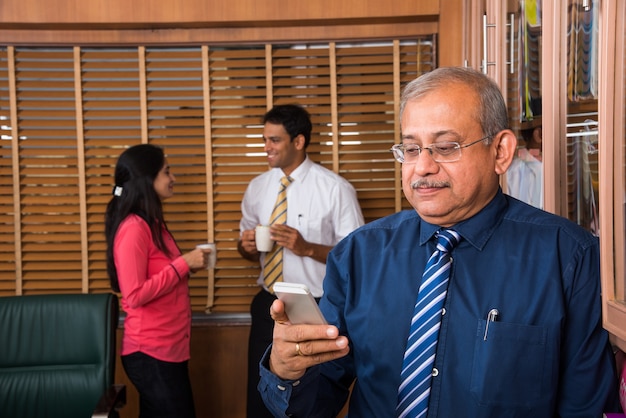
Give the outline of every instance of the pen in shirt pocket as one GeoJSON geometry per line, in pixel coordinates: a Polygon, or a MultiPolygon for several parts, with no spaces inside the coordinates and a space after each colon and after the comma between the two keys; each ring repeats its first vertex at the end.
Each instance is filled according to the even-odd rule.
{"type": "Polygon", "coordinates": [[[499,313],[498,309],[494,308],[489,311],[487,317],[484,336],[484,341],[486,341],[489,327],[489,324],[498,320],[499,313]]]}
{"type": "Polygon", "coordinates": [[[297,223],[298,221],[298,226],[300,227],[301,225],[301,221],[303,217],[303,214],[298,214],[297,223]]]}

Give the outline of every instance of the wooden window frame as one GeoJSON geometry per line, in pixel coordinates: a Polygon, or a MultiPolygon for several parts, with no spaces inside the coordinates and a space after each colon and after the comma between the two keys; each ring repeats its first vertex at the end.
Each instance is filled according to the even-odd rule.
{"type": "Polygon", "coordinates": [[[603,0],[602,5],[602,15],[600,59],[600,72],[603,76],[600,80],[599,124],[600,148],[600,176],[601,192],[600,196],[601,254],[603,317],[604,326],[612,335],[613,343],[626,352],[626,299],[624,259],[625,255],[625,218],[624,195],[625,191],[624,150],[626,143],[626,130],[624,126],[626,107],[624,95],[626,70],[625,44],[626,30],[626,4],[618,0],[603,0]]]}

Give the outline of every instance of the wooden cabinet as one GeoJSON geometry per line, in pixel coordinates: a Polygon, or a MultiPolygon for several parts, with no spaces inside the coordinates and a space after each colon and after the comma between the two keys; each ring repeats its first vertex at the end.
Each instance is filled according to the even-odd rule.
{"type": "Polygon", "coordinates": [[[626,351],[626,302],[625,269],[626,170],[626,103],[626,4],[622,0],[603,0],[602,7],[601,44],[599,59],[602,76],[600,80],[599,122],[600,164],[599,180],[600,186],[600,231],[602,258],[604,325],[611,332],[614,342],[622,351],[626,351]]]}

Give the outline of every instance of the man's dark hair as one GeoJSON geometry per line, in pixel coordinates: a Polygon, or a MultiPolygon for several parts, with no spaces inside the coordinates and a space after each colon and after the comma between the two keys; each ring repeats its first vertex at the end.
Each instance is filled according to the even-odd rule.
{"type": "Polygon", "coordinates": [[[312,125],[309,113],[301,106],[293,104],[288,104],[286,105],[278,105],[274,107],[263,116],[263,124],[268,123],[282,125],[292,140],[301,134],[305,137],[305,150],[308,146],[311,138],[312,125]]]}

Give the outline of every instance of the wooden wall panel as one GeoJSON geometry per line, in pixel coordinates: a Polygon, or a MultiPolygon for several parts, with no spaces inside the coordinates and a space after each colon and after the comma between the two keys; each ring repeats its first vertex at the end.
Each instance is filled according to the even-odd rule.
{"type": "Polygon", "coordinates": [[[463,65],[464,21],[464,0],[415,1],[397,0],[318,0],[314,2],[286,2],[282,0],[240,0],[236,2],[225,2],[198,0],[185,0],[184,4],[162,0],[94,0],[87,3],[82,0],[49,0],[43,8],[38,0],[2,0],[0,4],[0,43],[8,45],[119,45],[130,44],[153,45],[175,44],[182,45],[209,42],[213,45],[220,43],[299,41],[340,41],[350,39],[406,38],[438,32],[440,36],[438,55],[442,66],[463,65]]]}
{"type": "MultiPolygon", "coordinates": [[[[249,330],[249,325],[233,325],[219,326],[215,324],[194,325],[192,329],[191,342],[191,359],[189,363],[190,376],[194,395],[197,418],[245,418],[245,400],[247,376],[247,346],[249,330]]],[[[139,400],[137,391],[129,380],[124,371],[118,355],[116,370],[116,383],[124,383],[127,387],[127,404],[120,412],[120,418],[134,418],[138,416],[139,410],[139,400]]],[[[122,332],[120,328],[117,336],[118,354],[121,346],[122,332]]]]}
{"type": "Polygon", "coordinates": [[[306,2],[277,0],[239,0],[235,2],[197,0],[187,0],[180,2],[174,2],[167,0],[92,0],[88,2],[81,0],[46,0],[44,8],[40,0],[3,0],[0,4],[0,23],[20,27],[39,25],[51,27],[91,27],[95,24],[107,28],[115,27],[138,28],[188,27],[239,27],[248,25],[252,22],[262,22],[266,25],[284,26],[294,21],[325,21],[336,19],[343,21],[354,19],[397,19],[437,15],[439,11],[439,1],[371,0],[319,0],[306,2]]]}
{"type": "MultiPolygon", "coordinates": [[[[207,322],[195,322],[192,328],[191,341],[191,359],[189,363],[190,375],[194,396],[197,418],[246,418],[247,359],[249,327],[249,319],[240,318],[236,320],[226,319],[222,322],[214,320],[207,322]]],[[[137,392],[123,370],[119,356],[116,365],[116,383],[124,383],[127,387],[127,404],[120,412],[120,418],[136,418],[139,412],[139,401],[137,392]]],[[[122,328],[117,333],[118,354],[121,346],[122,328]]],[[[344,417],[348,411],[346,406],[339,417],[344,417]]]]}

